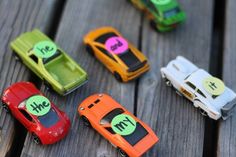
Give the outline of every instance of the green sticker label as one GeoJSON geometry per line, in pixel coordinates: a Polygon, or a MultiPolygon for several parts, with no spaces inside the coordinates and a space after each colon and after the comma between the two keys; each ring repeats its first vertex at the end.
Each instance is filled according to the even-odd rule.
{"type": "Polygon", "coordinates": [[[152,2],[158,5],[163,5],[167,4],[171,2],[171,0],[152,0],[152,2]]]}
{"type": "Polygon", "coordinates": [[[40,57],[41,58],[48,58],[52,56],[56,53],[57,49],[57,47],[53,42],[49,41],[41,41],[43,42],[39,42],[34,46],[33,50],[36,56],[40,57]]]}
{"type": "Polygon", "coordinates": [[[223,82],[219,79],[215,77],[209,77],[203,80],[203,85],[206,91],[211,94],[214,95],[219,95],[223,93],[225,89],[225,86],[223,82]]]}
{"type": "Polygon", "coordinates": [[[135,119],[134,119],[130,116],[126,114],[121,114],[119,115],[118,115],[112,119],[111,125],[114,132],[121,135],[129,135],[133,133],[135,131],[136,127],[136,123],[135,119]]]}
{"type": "Polygon", "coordinates": [[[38,116],[42,116],[48,113],[51,107],[50,101],[45,97],[40,95],[35,95],[37,96],[33,96],[29,98],[26,102],[26,108],[28,112],[34,115],[38,116]]]}

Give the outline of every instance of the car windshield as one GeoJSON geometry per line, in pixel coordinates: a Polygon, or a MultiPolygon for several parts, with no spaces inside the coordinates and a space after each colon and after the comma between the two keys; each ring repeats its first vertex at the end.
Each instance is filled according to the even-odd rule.
{"type": "Polygon", "coordinates": [[[55,54],[52,56],[48,58],[43,58],[43,64],[46,64],[53,60],[62,54],[58,49],[55,54]]]}
{"type": "Polygon", "coordinates": [[[43,126],[47,128],[48,128],[52,126],[57,123],[59,119],[58,115],[54,109],[52,107],[49,112],[46,114],[42,116],[38,116],[38,119],[43,126]]]}
{"type": "Polygon", "coordinates": [[[173,16],[179,13],[180,11],[180,10],[177,6],[176,8],[169,10],[165,12],[164,13],[164,18],[168,18],[173,16]]]}
{"type": "Polygon", "coordinates": [[[133,146],[146,136],[148,133],[146,129],[138,122],[136,124],[136,128],[134,132],[132,134],[124,136],[122,136],[129,144],[133,146]]]}
{"type": "Polygon", "coordinates": [[[110,112],[101,119],[100,124],[102,125],[111,123],[112,119],[116,116],[120,114],[124,113],[124,110],[120,108],[116,108],[118,109],[115,109],[110,112]]]}
{"type": "Polygon", "coordinates": [[[118,36],[118,35],[112,32],[111,32],[104,34],[95,39],[95,41],[100,43],[104,44],[109,38],[118,36]]]}

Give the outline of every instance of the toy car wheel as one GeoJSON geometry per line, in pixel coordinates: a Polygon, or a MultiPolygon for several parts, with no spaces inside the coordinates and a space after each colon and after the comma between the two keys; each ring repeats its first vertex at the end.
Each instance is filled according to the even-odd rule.
{"type": "Polygon", "coordinates": [[[169,79],[165,78],[165,82],[167,86],[171,87],[172,85],[171,81],[169,79]]]}
{"type": "Polygon", "coordinates": [[[33,137],[33,141],[37,144],[41,144],[41,140],[40,139],[37,135],[33,133],[32,135],[33,137]]]}
{"type": "Polygon", "coordinates": [[[88,117],[82,116],[81,115],[82,122],[83,120],[84,125],[90,127],[91,125],[91,124],[87,118],[88,117]]]}
{"type": "Polygon", "coordinates": [[[119,73],[115,72],[114,73],[114,77],[115,77],[117,81],[122,82],[123,82],[122,78],[119,73]]]}
{"type": "Polygon", "coordinates": [[[125,151],[121,150],[123,149],[118,148],[118,150],[119,154],[123,157],[128,157],[128,156],[125,151]]]}
{"type": "Polygon", "coordinates": [[[53,90],[53,89],[50,83],[48,83],[45,79],[43,82],[47,89],[48,90],[53,90]]]}
{"type": "Polygon", "coordinates": [[[200,108],[198,109],[200,109],[200,113],[204,116],[207,116],[207,112],[200,108]]]}
{"type": "Polygon", "coordinates": [[[8,113],[10,112],[10,110],[8,106],[5,102],[2,102],[2,106],[4,110],[8,113]]]}
{"type": "Polygon", "coordinates": [[[17,53],[13,53],[14,55],[15,60],[20,61],[18,62],[22,62],[22,61],[18,54],[17,53]]]}
{"type": "Polygon", "coordinates": [[[86,51],[92,56],[94,56],[94,52],[91,46],[90,45],[86,45],[86,51]]]}
{"type": "Polygon", "coordinates": [[[159,30],[157,28],[157,23],[153,20],[151,20],[150,23],[151,28],[155,29],[154,30],[159,32],[159,30]]]}

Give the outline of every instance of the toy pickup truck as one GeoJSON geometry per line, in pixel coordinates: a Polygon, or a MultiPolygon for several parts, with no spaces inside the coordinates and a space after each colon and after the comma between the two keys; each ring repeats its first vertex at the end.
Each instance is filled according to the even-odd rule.
{"type": "Polygon", "coordinates": [[[231,116],[236,108],[236,93],[224,85],[224,83],[218,78],[214,77],[204,70],[199,68],[189,61],[182,56],[178,56],[175,60],[171,60],[166,67],[161,68],[161,72],[162,76],[165,80],[168,86],[173,86],[176,90],[179,95],[183,95],[192,102],[195,107],[199,108],[201,112],[204,116],[208,116],[213,119],[217,120],[222,117],[224,120],[231,116]]]}
{"type": "Polygon", "coordinates": [[[27,32],[23,34],[11,42],[11,47],[16,57],[20,60],[40,78],[42,79],[45,84],[50,88],[54,90],[61,95],[65,95],[71,92],[79,87],[84,84],[87,80],[87,73],[70,57],[62,50],[49,38],[41,32],[36,29],[31,32],[27,32]]]}
{"type": "Polygon", "coordinates": [[[139,9],[144,11],[147,13],[147,17],[151,20],[150,23],[150,24],[154,29],[158,31],[163,32],[169,31],[175,28],[176,28],[177,25],[182,22],[185,21],[186,17],[186,15],[184,11],[181,8],[179,4],[176,0],[128,0],[131,2],[139,9]]]}

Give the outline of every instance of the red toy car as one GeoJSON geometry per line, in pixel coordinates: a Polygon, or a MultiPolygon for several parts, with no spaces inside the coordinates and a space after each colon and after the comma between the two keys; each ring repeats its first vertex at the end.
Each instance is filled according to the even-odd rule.
{"type": "Polygon", "coordinates": [[[33,136],[34,142],[38,144],[52,144],[62,139],[68,133],[70,126],[70,121],[68,117],[65,113],[61,111],[40,92],[32,83],[26,82],[20,82],[12,85],[4,91],[2,98],[2,105],[5,110],[13,115],[16,119],[22,123],[33,136]]]}

